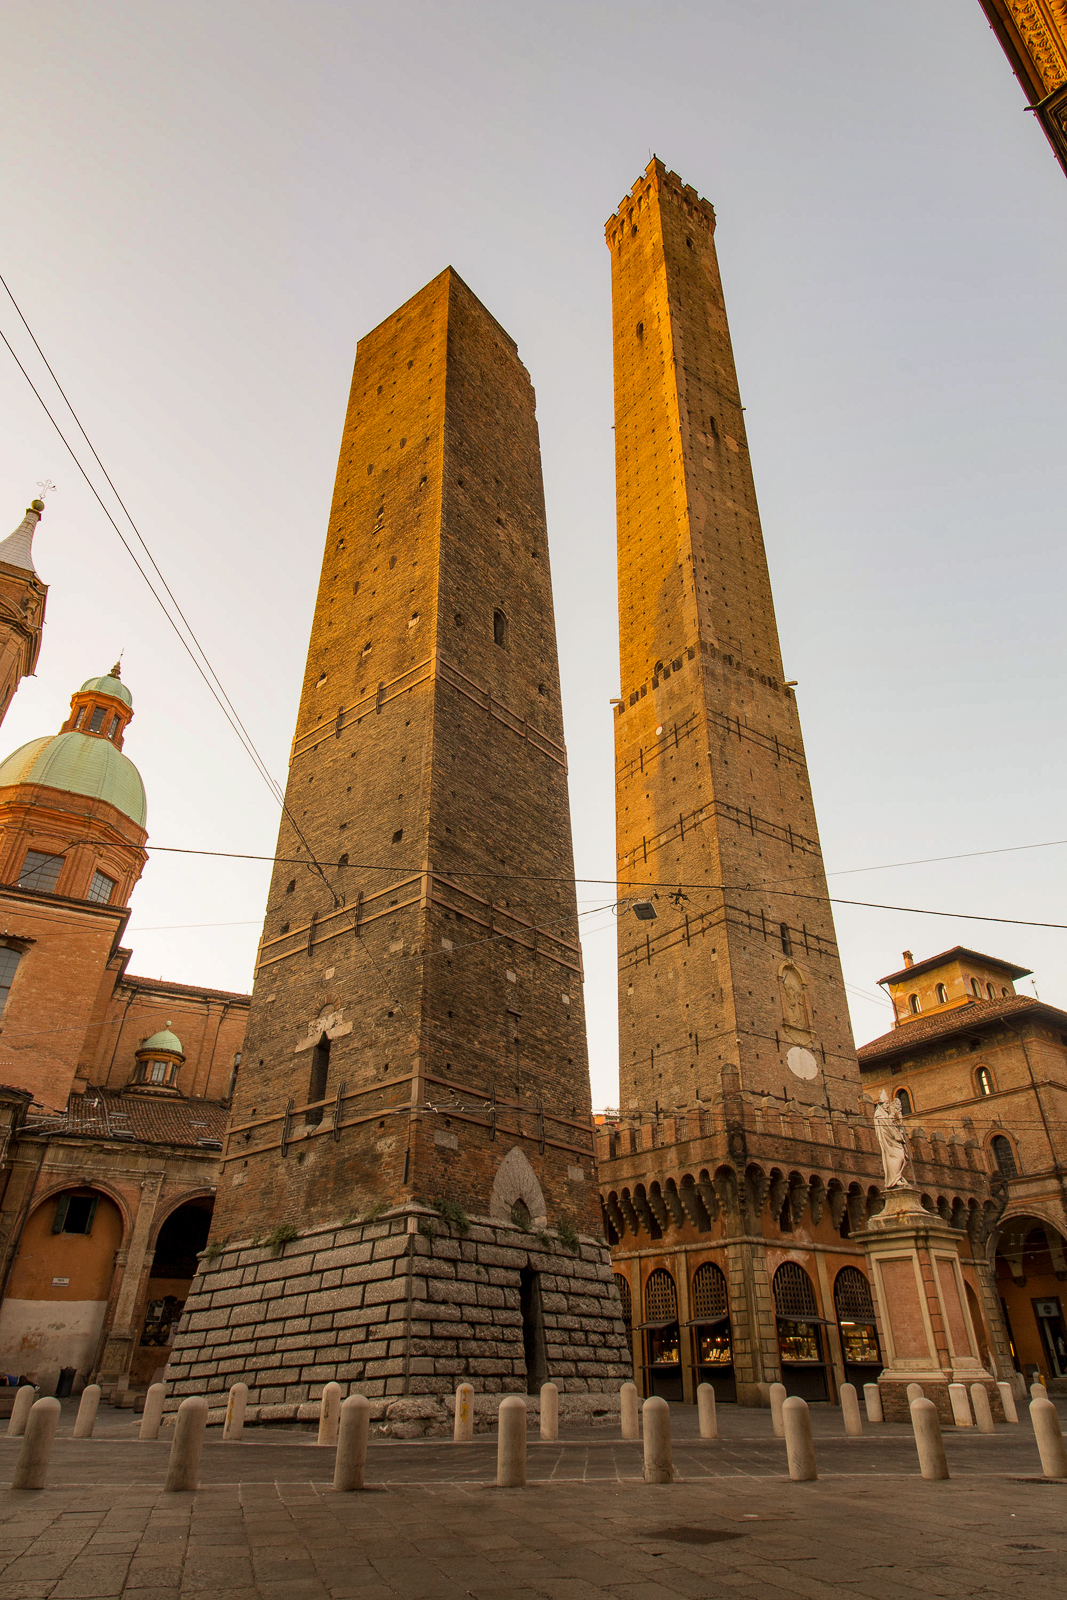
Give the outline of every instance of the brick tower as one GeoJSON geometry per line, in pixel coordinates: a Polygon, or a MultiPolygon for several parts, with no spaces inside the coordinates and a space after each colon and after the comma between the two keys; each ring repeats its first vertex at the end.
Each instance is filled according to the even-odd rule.
{"type": "Polygon", "coordinates": [[[0,545],[0,723],[22,678],[33,673],[39,656],[48,589],[37,573],[33,563],[32,548],[33,535],[44,511],[44,501],[35,498],[26,510],[23,521],[0,545]]]}
{"type": "Polygon", "coordinates": [[[528,1389],[551,1376],[568,1389],[598,1389],[626,1374],[627,1359],[596,1193],[562,718],[534,394],[514,343],[450,268],[359,343],[244,1052],[213,1227],[213,1250],[171,1363],[175,1392],[248,1380],[260,1403],[300,1404],[334,1378],[376,1396],[446,1393],[465,1377],[484,1390],[528,1389]]]}
{"type": "Polygon", "coordinates": [[[612,258],[622,699],[616,717],[618,873],[630,893],[658,884],[655,921],[620,918],[620,1109],[696,1107],[721,1093],[788,1094],[828,1110],[857,1106],[859,1080],[794,694],[786,684],[715,248],[713,207],[654,162],[606,230],[612,258]]]}
{"type": "MultiPolygon", "coordinates": [[[[882,1207],[882,1165],[857,1066],[795,700],[784,673],[715,247],[713,208],[654,159],[606,226],[612,264],[622,692],[615,712],[619,893],[638,904],[619,918],[620,1120],[598,1135],[599,1179],[641,1392],[692,1401],[698,1382],[712,1382],[722,1399],[764,1405],[775,1380],[808,1399],[833,1399],[842,1381],[868,1382],[903,1363],[880,1316],[865,1229],[882,1207]]],[[[997,1215],[985,1168],[964,1136],[928,1152],[913,1146],[917,1216],[927,1221],[926,1205],[954,1224],[937,1249],[968,1251],[959,1270],[1001,1362],[1008,1357],[984,1246],[997,1215]]],[[[980,1375],[977,1330],[947,1290],[937,1318],[962,1330],[940,1352],[940,1388],[980,1375]]]]}

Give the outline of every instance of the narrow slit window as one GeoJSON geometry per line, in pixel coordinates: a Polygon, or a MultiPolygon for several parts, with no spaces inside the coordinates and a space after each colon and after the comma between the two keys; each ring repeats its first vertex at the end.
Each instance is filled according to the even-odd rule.
{"type": "Polygon", "coordinates": [[[507,648],[508,622],[504,612],[498,609],[493,613],[493,632],[495,645],[502,648],[507,648]]]}
{"type": "MultiPolygon", "coordinates": [[[[321,1101],[326,1097],[330,1055],[330,1039],[323,1033],[312,1052],[308,1098],[309,1102],[321,1101]]],[[[322,1122],[324,1106],[312,1104],[306,1113],[305,1122],[307,1126],[317,1126],[322,1122]]]]}

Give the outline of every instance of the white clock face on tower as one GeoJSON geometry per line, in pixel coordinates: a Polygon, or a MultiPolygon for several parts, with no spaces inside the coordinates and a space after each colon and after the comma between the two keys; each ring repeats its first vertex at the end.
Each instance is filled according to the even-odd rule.
{"type": "Polygon", "coordinates": [[[814,1079],[818,1074],[818,1067],[815,1056],[806,1048],[799,1046],[793,1046],[787,1053],[787,1064],[791,1072],[799,1078],[806,1080],[814,1079]]]}

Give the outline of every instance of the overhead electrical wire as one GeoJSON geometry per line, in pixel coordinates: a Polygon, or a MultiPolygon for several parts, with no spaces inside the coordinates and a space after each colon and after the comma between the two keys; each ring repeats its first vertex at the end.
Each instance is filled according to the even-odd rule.
{"type": "Polygon", "coordinates": [[[1,329],[0,336],[84,480],[190,659],[275,800],[289,821],[336,905],[341,903],[315,858],[299,825],[287,806],[284,793],[264,762],[197,637],[107,471],[5,279],[0,274],[0,281],[82,436],[114,494],[183,624],[188,636],[181,630],[134,551],[20,358],[1,329]]]}

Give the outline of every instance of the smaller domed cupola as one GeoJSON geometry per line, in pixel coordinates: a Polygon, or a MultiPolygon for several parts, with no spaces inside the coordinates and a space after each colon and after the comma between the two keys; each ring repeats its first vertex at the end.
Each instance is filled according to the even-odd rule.
{"type": "Polygon", "coordinates": [[[109,673],[86,681],[72,697],[70,716],[60,729],[61,733],[74,731],[108,740],[121,751],[125,730],[133,716],[132,697],[120,678],[120,663],[116,662],[109,673]]]}
{"type": "Polygon", "coordinates": [[[142,1041],[135,1054],[135,1068],[130,1088],[147,1093],[178,1094],[178,1077],[185,1058],[180,1039],[171,1031],[171,1023],[168,1019],[165,1027],[142,1041]]]}

